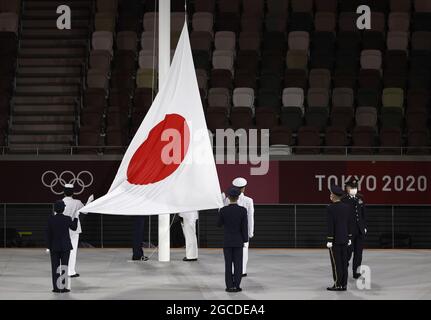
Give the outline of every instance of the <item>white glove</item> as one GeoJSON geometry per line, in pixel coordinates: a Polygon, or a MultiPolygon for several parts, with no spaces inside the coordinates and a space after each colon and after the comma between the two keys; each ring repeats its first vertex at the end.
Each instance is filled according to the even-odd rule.
{"type": "Polygon", "coordinates": [[[349,238],[348,242],[348,246],[349,246],[353,243],[352,242],[349,238]]]}
{"type": "Polygon", "coordinates": [[[249,235],[250,240],[252,238],[253,238],[254,235],[252,234],[253,235],[249,235]]]}
{"type": "Polygon", "coordinates": [[[327,248],[332,248],[333,245],[332,242],[327,242],[327,246],[326,244],[327,248]]]}
{"type": "Polygon", "coordinates": [[[46,249],[45,251],[46,253],[50,253],[50,249],[46,249]]]}
{"type": "Polygon", "coordinates": [[[365,235],[367,233],[367,229],[365,227],[364,232],[365,230],[365,235]]]}

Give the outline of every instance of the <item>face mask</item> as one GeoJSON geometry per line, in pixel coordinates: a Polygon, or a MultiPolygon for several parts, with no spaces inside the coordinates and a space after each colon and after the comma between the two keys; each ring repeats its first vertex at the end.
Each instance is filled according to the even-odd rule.
{"type": "Polygon", "coordinates": [[[355,187],[354,189],[350,189],[349,193],[351,196],[355,196],[357,193],[358,191],[355,187]]]}

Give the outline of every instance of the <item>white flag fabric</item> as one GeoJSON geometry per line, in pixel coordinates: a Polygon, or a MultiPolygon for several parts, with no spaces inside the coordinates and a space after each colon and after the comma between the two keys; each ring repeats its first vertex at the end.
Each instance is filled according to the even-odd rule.
{"type": "Polygon", "coordinates": [[[83,212],[122,215],[153,215],[219,208],[223,206],[219,182],[200,97],[193,61],[187,26],[186,24],[182,31],[172,63],[165,84],[160,90],[125,154],[114,180],[107,194],[93,201],[79,211],[83,212]]]}

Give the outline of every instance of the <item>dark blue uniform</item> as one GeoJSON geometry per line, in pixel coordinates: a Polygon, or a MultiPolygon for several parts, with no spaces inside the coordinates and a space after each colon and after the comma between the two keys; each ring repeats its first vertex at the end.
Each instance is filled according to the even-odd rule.
{"type": "Polygon", "coordinates": [[[134,219],[133,243],[133,253],[132,260],[140,260],[144,257],[144,253],[142,247],[143,240],[144,236],[144,221],[145,217],[143,216],[135,216],[134,219]]]}
{"type": "Polygon", "coordinates": [[[69,230],[76,231],[78,224],[78,220],[76,217],[73,221],[69,216],[66,216],[61,213],[58,213],[49,217],[47,232],[47,247],[50,251],[52,271],[52,279],[54,291],[59,291],[57,284],[57,280],[60,276],[57,272],[59,265],[65,266],[67,271],[67,269],[70,253],[73,248],[70,238],[69,230]]]}
{"type": "Polygon", "coordinates": [[[357,274],[357,268],[361,265],[362,261],[362,256],[365,237],[367,227],[366,220],[366,211],[365,206],[363,200],[361,196],[356,196],[354,197],[347,195],[341,200],[345,203],[348,204],[350,208],[351,220],[352,224],[351,228],[352,234],[352,244],[349,248],[348,253],[348,261],[352,258],[353,253],[353,261],[352,268],[354,276],[357,274]]]}
{"type": "Polygon", "coordinates": [[[329,248],[334,282],[336,287],[347,287],[348,269],[348,242],[352,235],[351,232],[351,222],[350,207],[346,204],[340,201],[328,205],[327,210],[327,220],[328,232],[327,241],[333,244],[332,248],[329,248]]]}
{"type": "Polygon", "coordinates": [[[234,288],[240,288],[243,269],[243,251],[244,243],[248,242],[248,226],[247,209],[236,204],[231,204],[221,209],[220,208],[218,224],[219,227],[224,227],[224,241],[223,248],[224,246],[225,269],[225,280],[227,289],[234,288]],[[234,276],[232,273],[232,264],[234,268],[234,276]]]}

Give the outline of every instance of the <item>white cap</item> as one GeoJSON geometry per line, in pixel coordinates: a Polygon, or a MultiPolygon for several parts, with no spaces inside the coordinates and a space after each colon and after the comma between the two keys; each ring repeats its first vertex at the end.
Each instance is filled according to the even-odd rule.
{"type": "Polygon", "coordinates": [[[239,178],[235,178],[232,182],[232,185],[239,188],[245,187],[247,184],[247,180],[241,177],[237,177],[239,178]]]}
{"type": "Polygon", "coordinates": [[[74,187],[74,185],[72,184],[65,184],[65,186],[64,187],[68,189],[73,189],[74,187]]]}

